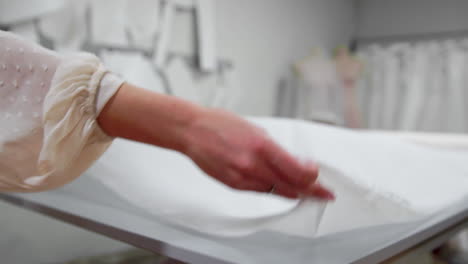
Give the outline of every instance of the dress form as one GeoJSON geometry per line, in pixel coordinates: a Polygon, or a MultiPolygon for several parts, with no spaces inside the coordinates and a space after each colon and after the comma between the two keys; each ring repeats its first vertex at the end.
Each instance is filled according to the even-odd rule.
{"type": "Polygon", "coordinates": [[[308,120],[325,123],[337,125],[341,123],[340,116],[341,116],[340,105],[341,105],[338,90],[339,83],[337,73],[333,61],[321,49],[313,48],[311,55],[296,64],[295,69],[301,80],[299,94],[299,117],[308,120]]]}
{"type": "Polygon", "coordinates": [[[334,59],[338,75],[342,86],[344,97],[345,122],[346,126],[353,128],[357,128],[362,126],[362,122],[359,110],[357,103],[356,92],[357,94],[356,87],[357,81],[363,70],[363,63],[349,52],[348,48],[344,47],[338,47],[335,52],[335,57],[334,59]]]}

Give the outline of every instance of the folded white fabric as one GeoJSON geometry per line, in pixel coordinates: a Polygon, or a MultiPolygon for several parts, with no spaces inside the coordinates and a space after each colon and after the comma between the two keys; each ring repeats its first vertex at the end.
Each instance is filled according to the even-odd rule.
{"type": "Polygon", "coordinates": [[[109,145],[112,139],[103,133],[97,124],[96,117],[109,99],[120,87],[122,80],[104,69],[97,57],[89,54],[78,54],[63,56],[22,39],[10,33],[0,31],[0,191],[36,191],[54,188],[62,185],[77,177],[95,161],[109,145]]]}

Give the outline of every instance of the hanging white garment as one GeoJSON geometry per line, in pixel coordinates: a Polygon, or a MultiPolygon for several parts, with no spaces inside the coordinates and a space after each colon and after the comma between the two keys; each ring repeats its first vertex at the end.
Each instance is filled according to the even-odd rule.
{"type": "Polygon", "coordinates": [[[442,99],[445,96],[444,93],[446,82],[445,68],[446,64],[446,56],[444,56],[442,49],[439,43],[434,42],[429,44],[425,47],[430,63],[431,61],[427,77],[427,85],[425,93],[425,102],[423,110],[421,130],[424,131],[442,131],[443,127],[443,122],[441,119],[443,110],[442,99]]]}
{"type": "Polygon", "coordinates": [[[382,117],[383,109],[382,107],[384,98],[383,98],[381,86],[385,75],[384,65],[385,54],[383,49],[377,46],[369,47],[369,51],[372,55],[370,59],[368,69],[372,69],[372,71],[368,70],[370,80],[369,82],[370,86],[368,90],[370,94],[369,111],[369,128],[376,129],[381,127],[382,121],[382,117]]]}
{"type": "Polygon", "coordinates": [[[36,27],[33,21],[29,22],[25,22],[21,24],[12,26],[10,29],[11,32],[22,37],[27,40],[35,43],[39,43],[39,37],[36,30],[36,27]]]}
{"type": "Polygon", "coordinates": [[[213,101],[211,105],[213,107],[222,107],[230,111],[235,111],[236,107],[237,99],[242,97],[242,89],[239,89],[238,69],[234,67],[229,69],[222,71],[220,77],[221,87],[219,87],[215,94],[213,101]]]}
{"type": "Polygon", "coordinates": [[[157,32],[159,28],[160,5],[160,1],[152,0],[126,0],[126,11],[125,28],[129,39],[130,45],[149,50],[155,46],[155,40],[157,32]]]}
{"type": "Polygon", "coordinates": [[[166,85],[160,73],[156,71],[154,66],[149,59],[138,52],[132,52],[102,51],[100,55],[104,64],[113,72],[117,73],[127,81],[138,86],[155,92],[162,93],[166,93],[165,86],[166,85]]]}
{"type": "Polygon", "coordinates": [[[406,91],[401,104],[402,109],[400,123],[400,129],[405,130],[415,130],[419,127],[422,114],[426,89],[428,69],[429,65],[428,57],[424,49],[422,48],[409,48],[404,57],[404,60],[407,65],[404,78],[404,82],[406,91]]]}
{"type": "Polygon", "coordinates": [[[396,109],[399,103],[398,98],[398,94],[400,86],[399,80],[400,76],[400,62],[398,54],[400,51],[401,46],[394,46],[385,52],[384,63],[384,73],[381,85],[382,87],[382,107],[383,105],[382,114],[382,124],[379,128],[386,129],[394,129],[396,109]]]}
{"type": "MultiPolygon", "coordinates": [[[[211,106],[214,102],[217,91],[219,91],[222,84],[219,76],[215,74],[203,75],[205,74],[201,74],[193,77],[192,82],[195,90],[200,94],[200,98],[201,102],[198,102],[205,106],[211,106]]],[[[220,99],[222,98],[217,98],[220,99]]]]}
{"type": "Polygon", "coordinates": [[[370,99],[369,93],[369,89],[370,75],[367,67],[369,67],[369,54],[363,52],[359,50],[354,54],[361,62],[363,64],[361,77],[357,79],[356,84],[356,90],[358,107],[360,110],[361,119],[362,123],[362,127],[368,127],[369,111],[368,103],[370,99]]]}
{"type": "Polygon", "coordinates": [[[62,57],[55,53],[28,42],[10,33],[0,31],[0,191],[36,191],[54,188],[64,184],[77,177],[101,155],[111,142],[111,138],[101,131],[95,119],[106,103],[122,84],[122,80],[106,70],[95,56],[85,53],[62,57]]]}
{"type": "Polygon", "coordinates": [[[444,59],[442,60],[441,79],[442,83],[439,89],[440,97],[438,103],[438,114],[439,128],[437,128],[437,131],[445,132],[449,132],[450,130],[451,117],[449,116],[452,110],[448,106],[451,102],[452,87],[450,86],[453,84],[450,79],[452,74],[449,70],[451,61],[450,60],[450,52],[457,49],[454,41],[450,40],[447,40],[439,44],[440,52],[440,56],[444,59]]]}
{"type": "MultiPolygon", "coordinates": [[[[460,45],[459,47],[460,51],[464,53],[465,58],[465,62],[464,64],[467,68],[468,66],[468,39],[464,39],[460,41],[460,45]]],[[[467,132],[468,130],[468,121],[466,121],[467,116],[468,112],[465,112],[463,116],[464,122],[465,123],[464,127],[462,131],[456,131],[459,132],[467,132]]],[[[463,100],[464,102],[468,102],[468,91],[467,93],[464,89],[463,100]]],[[[465,83],[468,83],[468,75],[465,74],[462,80],[464,84],[465,83]]],[[[468,110],[468,109],[466,107],[464,108],[468,110]]]]}
{"type": "Polygon", "coordinates": [[[363,71],[360,77],[357,81],[357,91],[359,107],[361,113],[362,119],[362,127],[368,128],[370,125],[370,120],[372,115],[371,111],[372,101],[372,88],[373,76],[376,70],[373,64],[373,57],[371,57],[375,54],[371,51],[367,51],[359,50],[356,55],[363,64],[363,71]]]}
{"type": "MultiPolygon", "coordinates": [[[[229,109],[229,105],[230,99],[229,95],[236,86],[235,73],[233,69],[221,69],[219,72],[210,74],[198,73],[192,76],[192,83],[195,89],[200,95],[201,104],[208,107],[222,107],[225,109],[229,109]]],[[[231,96],[235,97],[231,93],[231,96]]]]}
{"type": "Polygon", "coordinates": [[[174,95],[179,97],[199,104],[203,103],[203,98],[199,90],[195,87],[193,79],[194,79],[193,73],[187,61],[183,58],[174,58],[164,70],[166,74],[174,95]]]}
{"type": "Polygon", "coordinates": [[[466,84],[465,70],[468,66],[468,58],[467,54],[463,52],[457,44],[452,42],[449,47],[448,51],[447,72],[448,76],[447,95],[447,101],[445,105],[447,110],[446,120],[447,120],[447,131],[454,132],[459,132],[464,131],[466,124],[466,114],[468,110],[466,107],[466,95],[465,90],[466,84]]]}
{"type": "Polygon", "coordinates": [[[233,94],[236,90],[238,91],[237,73],[235,69],[231,68],[229,69],[222,69],[220,73],[217,76],[216,87],[212,90],[208,101],[208,105],[212,107],[223,107],[226,109],[232,109],[232,98],[238,98],[233,94]]]}
{"type": "Polygon", "coordinates": [[[38,24],[41,33],[52,42],[54,50],[59,51],[76,51],[80,49],[85,40],[87,32],[86,23],[86,9],[88,0],[66,0],[61,8],[50,14],[41,17],[38,24]]]}
{"type": "Polygon", "coordinates": [[[55,11],[61,8],[64,4],[64,0],[54,0],[34,1],[32,2],[28,0],[17,0],[15,1],[0,1],[0,24],[5,25],[9,25],[20,24],[24,22],[33,20],[44,15],[55,11]]]}
{"type": "Polygon", "coordinates": [[[91,9],[91,34],[93,43],[120,46],[128,46],[128,39],[125,31],[126,17],[126,0],[100,0],[98,1],[90,1],[91,9]]]}
{"type": "Polygon", "coordinates": [[[361,57],[364,61],[366,73],[360,83],[360,91],[368,93],[367,100],[363,100],[367,112],[368,127],[373,129],[380,128],[391,129],[456,132],[463,132],[466,128],[466,117],[465,104],[468,98],[463,88],[468,79],[461,73],[466,71],[468,64],[466,40],[447,40],[438,41],[411,43],[399,43],[386,46],[380,45],[371,45],[360,50],[361,57]]]}

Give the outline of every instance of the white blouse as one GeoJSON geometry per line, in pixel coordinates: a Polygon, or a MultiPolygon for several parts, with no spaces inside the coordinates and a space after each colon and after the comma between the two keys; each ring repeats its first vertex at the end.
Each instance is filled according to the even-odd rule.
{"type": "Polygon", "coordinates": [[[22,39],[11,33],[0,31],[0,191],[15,191],[26,192],[46,190],[58,187],[76,178],[94,162],[110,145],[112,138],[106,135],[97,124],[96,118],[107,102],[123,83],[122,79],[107,71],[96,56],[84,53],[63,56],[22,39]]]}

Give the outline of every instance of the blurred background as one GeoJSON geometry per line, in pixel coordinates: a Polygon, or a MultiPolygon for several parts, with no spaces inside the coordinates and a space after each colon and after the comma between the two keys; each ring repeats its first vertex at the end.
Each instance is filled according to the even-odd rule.
{"type": "MultiPolygon", "coordinates": [[[[17,0],[13,1],[1,0],[0,5],[0,28],[14,32],[51,49],[66,53],[80,50],[97,54],[110,69],[122,75],[129,81],[148,89],[181,97],[206,106],[223,108],[242,115],[273,116],[308,120],[359,129],[411,131],[427,131],[441,133],[465,133],[468,129],[468,95],[465,88],[468,78],[468,1],[458,0],[288,0],[45,0],[39,1],[17,0]]],[[[81,257],[110,253],[130,249],[127,245],[0,203],[0,255],[3,263],[61,263],[81,257]]]]}

